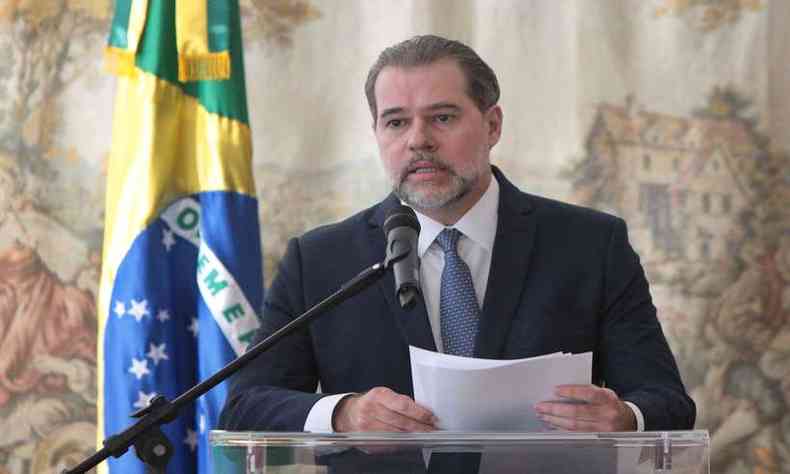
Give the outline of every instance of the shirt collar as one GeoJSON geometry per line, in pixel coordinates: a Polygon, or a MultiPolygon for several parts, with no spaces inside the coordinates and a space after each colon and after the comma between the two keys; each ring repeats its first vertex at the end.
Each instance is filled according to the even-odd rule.
{"type": "MultiPolygon", "coordinates": [[[[489,186],[483,195],[473,207],[469,209],[453,227],[457,229],[468,238],[488,251],[492,251],[495,238],[498,218],[499,186],[496,178],[492,176],[489,186]]],[[[446,228],[443,224],[415,210],[421,228],[418,241],[418,254],[421,259],[441,231],[446,228]]]]}

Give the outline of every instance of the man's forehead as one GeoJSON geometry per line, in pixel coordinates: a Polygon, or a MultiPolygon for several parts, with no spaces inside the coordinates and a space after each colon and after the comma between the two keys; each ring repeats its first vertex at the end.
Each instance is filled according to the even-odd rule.
{"type": "Polygon", "coordinates": [[[461,102],[467,97],[466,78],[455,60],[449,59],[444,59],[423,65],[411,66],[392,65],[383,68],[377,79],[375,87],[375,96],[380,109],[391,107],[403,107],[410,105],[435,108],[442,104],[459,107],[461,102]]]}

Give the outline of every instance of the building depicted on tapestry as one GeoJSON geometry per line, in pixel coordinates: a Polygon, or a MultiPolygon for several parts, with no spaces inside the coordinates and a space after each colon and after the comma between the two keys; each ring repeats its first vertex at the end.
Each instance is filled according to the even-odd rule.
{"type": "Polygon", "coordinates": [[[727,247],[733,243],[721,232],[731,227],[741,211],[747,209],[755,198],[745,175],[743,163],[758,161],[762,153],[759,138],[754,132],[749,122],[726,114],[685,118],[640,109],[630,95],[623,105],[600,104],[587,141],[586,177],[577,182],[577,199],[586,203],[610,205],[628,220],[632,240],[642,253],[654,261],[676,260],[707,261],[725,257],[733,251],[727,247]]]}

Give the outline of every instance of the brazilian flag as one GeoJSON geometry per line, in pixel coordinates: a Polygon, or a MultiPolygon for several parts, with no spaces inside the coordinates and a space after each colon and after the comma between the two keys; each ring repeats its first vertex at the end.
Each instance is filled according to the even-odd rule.
{"type": "MultiPolygon", "coordinates": [[[[251,140],[246,102],[238,0],[117,0],[107,51],[108,67],[118,75],[111,152],[108,173],[102,272],[99,297],[98,410],[99,440],[123,430],[135,421],[128,416],[159,394],[171,400],[245,351],[257,326],[263,288],[257,199],[251,168],[251,140]]],[[[168,473],[209,472],[207,434],[215,426],[228,389],[222,383],[181,413],[180,417],[162,428],[177,451],[169,464],[168,473]]],[[[101,466],[113,473],[144,473],[143,464],[130,452],[101,466]]]]}

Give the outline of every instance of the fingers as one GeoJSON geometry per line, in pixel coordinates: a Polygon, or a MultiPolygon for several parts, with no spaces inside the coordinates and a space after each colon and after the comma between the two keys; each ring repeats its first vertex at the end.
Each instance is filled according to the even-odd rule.
{"type": "Polygon", "coordinates": [[[571,431],[598,431],[603,432],[633,430],[636,426],[635,418],[632,411],[612,390],[591,385],[566,385],[557,387],[556,394],[569,401],[557,401],[541,402],[535,406],[537,416],[551,427],[571,431]]]}
{"type": "Polygon", "coordinates": [[[595,421],[564,417],[544,414],[539,416],[539,419],[551,429],[579,432],[602,432],[613,431],[611,430],[604,429],[595,421]]]}
{"type": "Polygon", "coordinates": [[[557,396],[577,400],[581,400],[590,403],[605,403],[618,399],[616,393],[610,389],[590,384],[573,384],[571,385],[561,385],[557,386],[555,392],[557,396]]]}
{"type": "Polygon", "coordinates": [[[358,395],[345,399],[336,407],[335,420],[335,427],[337,431],[382,431],[425,432],[435,430],[436,420],[432,412],[417,404],[410,398],[404,395],[398,394],[385,387],[377,387],[362,395],[358,395]]]}
{"type": "Polygon", "coordinates": [[[382,392],[381,403],[392,413],[396,413],[404,417],[426,425],[433,425],[437,421],[431,411],[419,405],[409,397],[401,394],[398,394],[384,387],[380,387],[373,390],[382,392]]]}

